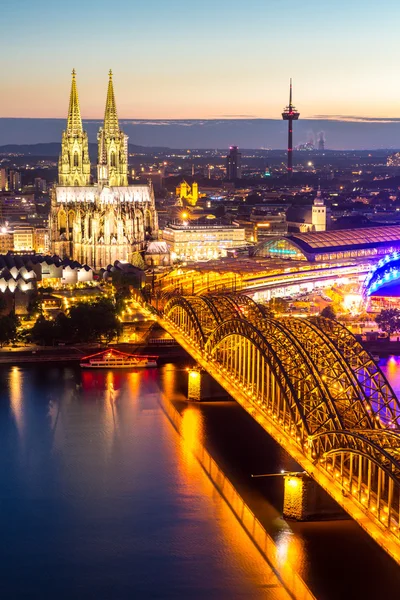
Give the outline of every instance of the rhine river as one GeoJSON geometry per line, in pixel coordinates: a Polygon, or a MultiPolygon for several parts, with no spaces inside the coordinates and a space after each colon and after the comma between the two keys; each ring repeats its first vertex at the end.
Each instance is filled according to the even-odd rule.
{"type": "MultiPolygon", "coordinates": [[[[282,501],[282,478],[250,479],[250,473],[277,472],[295,467],[294,463],[235,402],[208,402],[194,406],[184,402],[187,374],[183,366],[166,364],[157,369],[134,372],[82,371],[78,367],[43,365],[0,368],[0,597],[4,600],[39,598],[55,600],[206,599],[282,599],[290,598],[189,451],[191,437],[202,442],[265,525],[276,541],[279,555],[294,562],[315,596],[321,600],[397,597],[400,586],[400,569],[351,520],[320,523],[286,523],[280,516],[282,501]],[[184,437],[179,436],[160,406],[162,396],[181,412],[184,437]]],[[[386,360],[383,366],[396,389],[400,393],[400,358],[386,360]]]]}

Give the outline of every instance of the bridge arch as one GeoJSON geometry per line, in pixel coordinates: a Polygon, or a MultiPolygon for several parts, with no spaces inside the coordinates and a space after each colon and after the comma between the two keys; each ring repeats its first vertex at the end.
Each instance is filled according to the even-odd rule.
{"type": "Polygon", "coordinates": [[[210,298],[203,296],[190,296],[186,298],[196,315],[205,337],[206,337],[218,326],[221,321],[220,315],[214,304],[210,298]]]}
{"type": "Polygon", "coordinates": [[[349,495],[385,527],[399,535],[400,517],[399,511],[400,499],[400,465],[397,459],[400,449],[400,434],[382,431],[364,431],[360,432],[346,431],[326,432],[310,438],[309,445],[313,458],[319,462],[337,485],[341,486],[344,494],[349,495]]]}
{"type": "Polygon", "coordinates": [[[271,315],[270,311],[264,306],[255,302],[252,298],[244,294],[230,294],[229,296],[233,299],[238,307],[242,317],[246,318],[250,320],[255,321],[259,320],[271,315]]]}
{"type": "Polygon", "coordinates": [[[346,360],[331,341],[328,336],[310,320],[290,317],[282,319],[283,325],[295,335],[300,341],[305,350],[306,354],[319,372],[326,383],[327,389],[340,414],[344,429],[357,428],[373,428],[376,423],[371,412],[367,410],[368,404],[365,392],[346,360]]]}
{"type": "Polygon", "coordinates": [[[208,297],[219,314],[220,322],[234,318],[241,318],[241,313],[239,304],[236,302],[235,298],[230,295],[224,294],[217,295],[203,296],[201,297],[208,297]]]}
{"type": "Polygon", "coordinates": [[[243,294],[227,293],[229,294],[222,294],[204,295],[201,297],[210,299],[220,316],[220,321],[227,320],[233,318],[246,318],[253,322],[270,315],[270,312],[264,306],[257,303],[247,295],[243,294]]]}
{"type": "Polygon", "coordinates": [[[176,326],[193,341],[203,347],[205,343],[206,338],[197,314],[192,305],[185,296],[173,296],[166,304],[164,308],[164,316],[173,322],[175,326],[176,326]]]}
{"type": "MultiPolygon", "coordinates": [[[[276,344],[253,324],[243,319],[235,318],[221,324],[208,338],[204,348],[205,356],[210,359],[216,361],[220,367],[239,387],[244,389],[248,395],[250,400],[256,402],[262,410],[275,420],[301,444],[312,433],[305,409],[306,406],[301,396],[302,390],[288,371],[280,356],[276,351],[276,344]]],[[[330,412],[325,403],[324,423],[330,412]]],[[[322,396],[318,396],[318,404],[326,402],[322,396]]]]}
{"type": "Polygon", "coordinates": [[[388,381],[372,357],[348,329],[336,321],[320,317],[311,317],[310,322],[316,325],[339,351],[353,372],[362,389],[369,406],[371,414],[375,417],[375,426],[386,426],[400,429],[400,403],[388,381]]]}
{"type": "Polygon", "coordinates": [[[330,389],[326,382],[321,375],[305,349],[301,338],[295,335],[280,321],[270,318],[266,318],[257,321],[257,327],[262,331],[273,347],[276,354],[280,357],[286,371],[297,389],[310,430],[314,433],[322,430],[343,429],[343,423],[330,389]]]}

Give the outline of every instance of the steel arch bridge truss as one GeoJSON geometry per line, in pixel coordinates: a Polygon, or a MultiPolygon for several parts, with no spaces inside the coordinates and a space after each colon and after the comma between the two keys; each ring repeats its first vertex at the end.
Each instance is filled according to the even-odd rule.
{"type": "Polygon", "coordinates": [[[162,315],[189,344],[210,370],[226,380],[269,422],[286,436],[297,457],[304,457],[318,482],[317,472],[330,483],[325,488],[354,516],[351,507],[360,509],[380,531],[385,531],[398,545],[398,561],[400,561],[400,404],[384,375],[371,357],[348,330],[335,321],[321,318],[302,319],[288,318],[277,320],[247,296],[230,294],[209,296],[174,296],[167,301],[162,315]]]}

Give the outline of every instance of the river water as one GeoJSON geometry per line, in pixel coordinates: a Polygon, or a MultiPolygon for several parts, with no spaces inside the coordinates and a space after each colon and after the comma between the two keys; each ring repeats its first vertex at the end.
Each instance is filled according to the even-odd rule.
{"type": "MultiPolygon", "coordinates": [[[[195,406],[184,403],[187,374],[182,365],[165,364],[159,369],[132,372],[82,371],[77,367],[47,365],[0,368],[0,599],[13,599],[159,599],[285,599],[289,597],[197,463],[190,450],[190,438],[202,441],[276,540],[281,557],[293,559],[313,592],[323,600],[397,597],[400,586],[400,569],[351,521],[300,524],[286,523],[280,516],[282,497],[282,479],[250,479],[250,474],[294,468],[294,463],[236,403],[223,401],[209,402],[195,406]],[[161,408],[160,397],[173,402],[182,415],[183,438],[178,435],[161,408]]],[[[383,365],[394,385],[400,391],[400,359],[390,359],[383,365]]]]}

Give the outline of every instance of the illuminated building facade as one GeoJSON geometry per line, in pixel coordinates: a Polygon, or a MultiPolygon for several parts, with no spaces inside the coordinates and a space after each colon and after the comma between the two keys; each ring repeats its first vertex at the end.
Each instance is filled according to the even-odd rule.
{"type": "Polygon", "coordinates": [[[231,146],[229,152],[227,156],[226,176],[229,181],[233,181],[242,177],[241,160],[241,154],[237,146],[231,146]]]}
{"type": "Polygon", "coordinates": [[[44,255],[28,254],[23,255],[0,255],[0,292],[5,293],[7,290],[13,292],[17,289],[23,292],[29,291],[40,285],[48,286],[50,285],[58,287],[62,284],[67,283],[89,282],[93,280],[93,271],[88,267],[67,259],[62,260],[58,257],[52,257],[44,255]]]}
{"type": "Polygon", "coordinates": [[[4,254],[12,250],[13,250],[14,239],[13,238],[13,233],[10,231],[5,227],[4,226],[0,232],[0,254],[4,254]]]}
{"type": "Polygon", "coordinates": [[[38,254],[47,254],[49,247],[49,242],[48,229],[44,228],[39,228],[26,224],[23,224],[12,227],[2,227],[0,233],[0,254],[9,252],[24,253],[30,253],[35,252],[38,254]]]}
{"type": "Polygon", "coordinates": [[[18,252],[33,251],[35,246],[35,229],[31,226],[19,226],[14,229],[13,235],[13,239],[14,251],[18,252]]]}
{"type": "Polygon", "coordinates": [[[15,170],[6,168],[0,168],[0,191],[17,191],[21,190],[22,186],[21,177],[21,173],[15,170]]]}
{"type": "Polygon", "coordinates": [[[51,251],[62,258],[68,257],[96,268],[105,267],[119,259],[129,261],[133,253],[144,249],[146,240],[157,234],[158,224],[152,185],[128,185],[128,138],[119,127],[111,70],[109,77],[104,123],[98,134],[98,149],[97,182],[92,183],[87,134],[83,129],[80,112],[75,73],[73,70],[67,125],[62,138],[62,148],[59,163],[59,183],[51,190],[50,231],[51,251]]]}
{"type": "Polygon", "coordinates": [[[312,231],[325,231],[327,226],[327,209],[325,205],[324,201],[321,195],[321,191],[319,188],[317,194],[312,207],[312,231]]]}
{"type": "Polygon", "coordinates": [[[227,255],[227,249],[239,247],[245,245],[245,229],[234,225],[229,225],[217,223],[203,224],[170,224],[163,231],[163,240],[166,241],[170,249],[172,260],[178,259],[187,260],[208,260],[214,258],[218,258],[227,255]]]}
{"type": "Polygon", "coordinates": [[[46,254],[49,250],[49,232],[47,228],[35,228],[35,243],[34,247],[36,253],[41,254],[46,254]]]}
{"type": "Polygon", "coordinates": [[[289,232],[290,231],[295,231],[300,233],[325,231],[327,227],[327,208],[321,195],[321,191],[319,190],[312,206],[293,206],[289,208],[286,214],[286,219],[289,232]]]}
{"type": "Polygon", "coordinates": [[[198,188],[198,184],[194,181],[191,187],[185,180],[176,188],[176,196],[180,201],[184,200],[187,204],[194,207],[197,203],[199,195],[198,188]]]}
{"type": "Polygon", "coordinates": [[[5,168],[1,168],[0,171],[0,191],[4,191],[8,190],[8,178],[7,169],[5,168]]]}
{"type": "Polygon", "coordinates": [[[75,261],[67,259],[62,260],[57,257],[52,257],[44,255],[32,254],[15,255],[11,254],[0,254],[0,294],[7,304],[13,306],[17,315],[27,315],[29,302],[38,287],[43,286],[48,287],[61,288],[65,285],[86,284],[93,281],[93,272],[87,265],[83,266],[75,261]]]}

